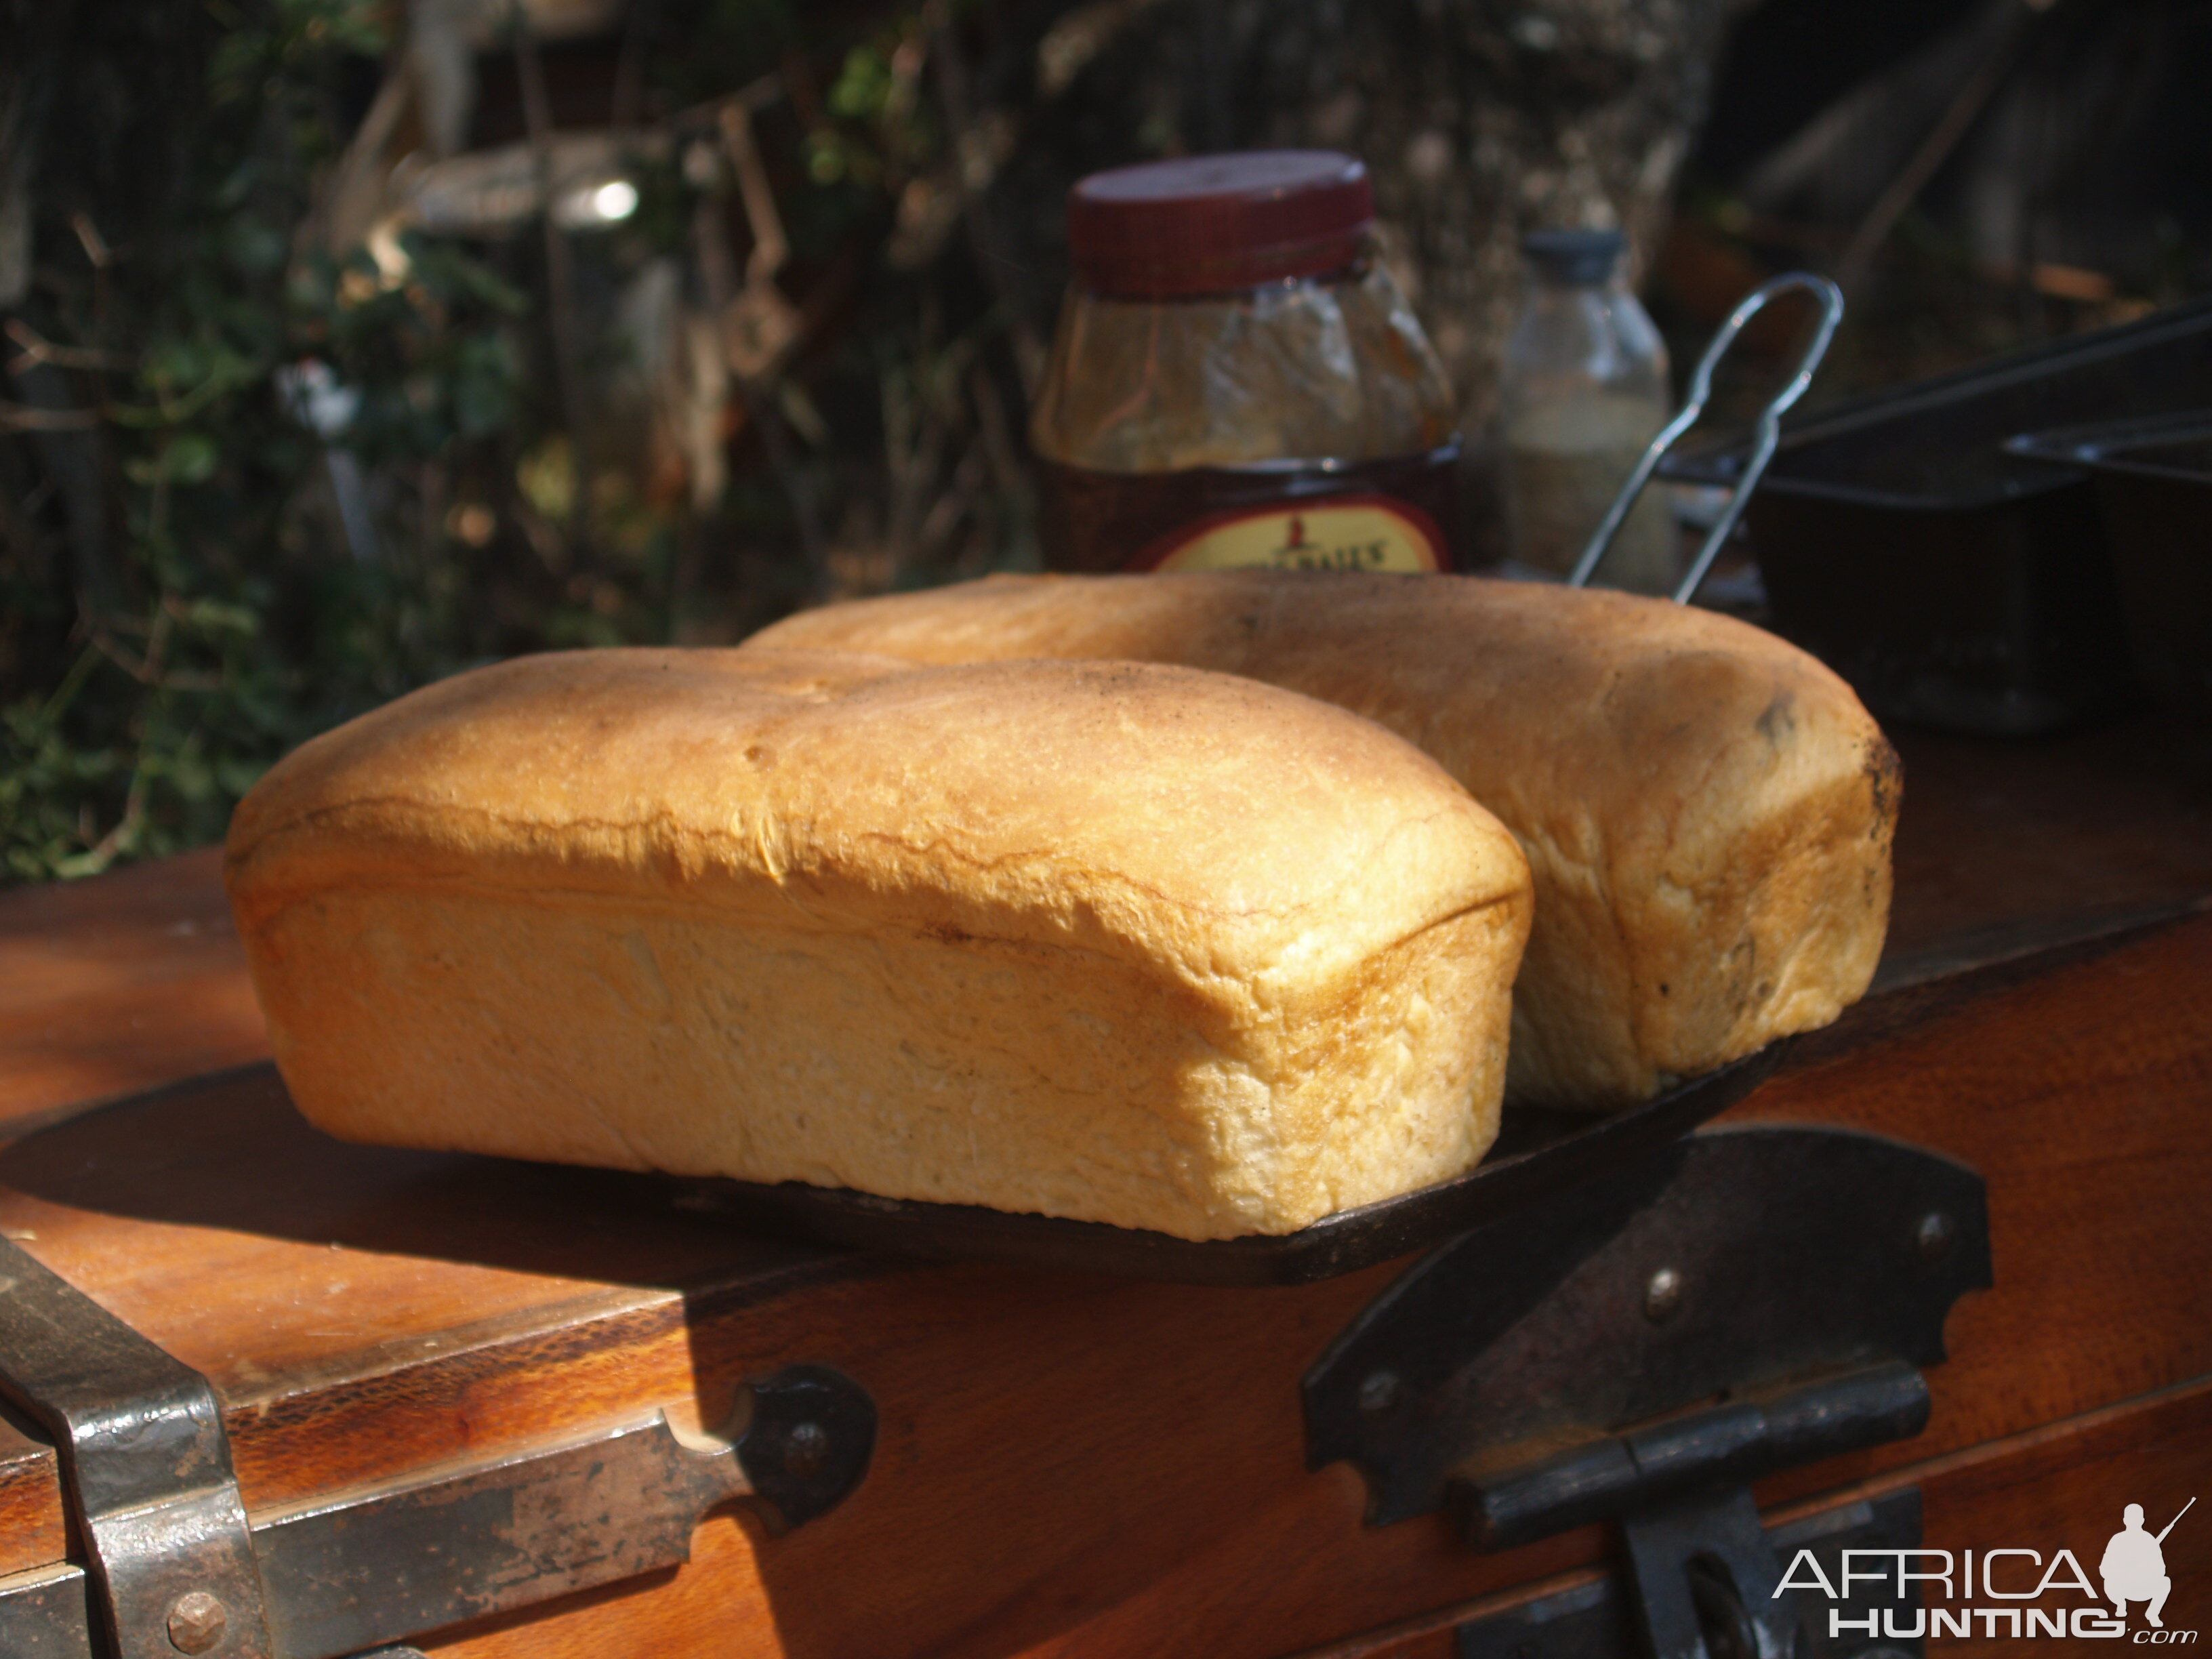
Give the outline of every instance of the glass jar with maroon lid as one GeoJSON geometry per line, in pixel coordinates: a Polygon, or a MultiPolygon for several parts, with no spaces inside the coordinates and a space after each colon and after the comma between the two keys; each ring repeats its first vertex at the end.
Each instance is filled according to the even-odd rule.
{"type": "Polygon", "coordinates": [[[1279,151],[1197,156],[1097,173],[1071,191],[1068,223],[1074,273],[1030,431],[1042,478],[1041,538],[1048,567],[1077,570],[1215,568],[1238,565],[1416,571],[1453,568],[1458,529],[1456,408],[1441,364],[1400,290],[1374,253],[1372,187],[1359,161],[1332,152],[1279,151]]]}

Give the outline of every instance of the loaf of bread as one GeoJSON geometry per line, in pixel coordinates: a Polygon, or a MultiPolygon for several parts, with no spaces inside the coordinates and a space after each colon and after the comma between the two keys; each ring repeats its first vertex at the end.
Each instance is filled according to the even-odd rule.
{"type": "Polygon", "coordinates": [[[755,636],[761,646],[865,649],[926,663],[1028,658],[1115,659],[1182,664],[1250,677],[1341,705],[1395,730],[1432,755],[1514,831],[1531,862],[1536,886],[1536,919],[1516,994],[1509,1097],[1571,1106],[1617,1107],[1833,1018],[1869,985],[1886,931],[1899,769],[1893,753],[1845,684],[1810,656],[1756,628],[1709,612],[1627,595],[1449,576],[1409,577],[1253,570],[1135,576],[1006,578],[801,613],[755,636]]]}
{"type": "Polygon", "coordinates": [[[1529,921],[1528,874],[1510,835],[1416,747],[1340,709],[1248,681],[1172,666],[1050,661],[933,669],[855,656],[750,649],[589,651],[520,659],[437,684],[311,742],[274,769],[237,810],[226,878],[283,1073],[303,1112],[341,1138],[610,1166],[818,1184],[1115,1223],[1198,1238],[1292,1231],[1326,1213],[1448,1178],[1478,1161],[1497,1131],[1512,981],[1529,921]]]}

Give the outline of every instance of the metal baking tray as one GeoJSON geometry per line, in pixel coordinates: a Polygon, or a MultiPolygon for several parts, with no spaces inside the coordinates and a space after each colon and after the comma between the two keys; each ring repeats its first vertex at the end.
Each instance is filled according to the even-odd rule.
{"type": "MultiPolygon", "coordinates": [[[[2183,414],[2019,436],[2006,445],[2008,453],[2092,475],[2105,538],[2115,569],[2130,651],[2137,678],[2159,702],[2199,720],[2212,720],[2212,408],[2197,408],[2183,414]]],[[[2201,390],[2212,399],[2212,376],[2201,390]]]]}
{"type": "Polygon", "coordinates": [[[1539,1108],[1508,1108],[1499,1140],[1483,1164],[1451,1181],[1331,1215],[1293,1233],[1196,1242],[1153,1231],[968,1206],[884,1198],[846,1189],[710,1179],[679,1182],[684,1206],[725,1212],[752,1231],[810,1242],[929,1256],[1218,1286],[1295,1285],[1325,1279],[1407,1255],[1516,1210],[1542,1203],[1595,1176],[1660,1154],[1691,1129],[1747,1096],[1774,1071],[1789,1043],[1785,1039],[1618,1115],[1603,1117],[1539,1108]]]}
{"type": "MultiPolygon", "coordinates": [[[[1837,668],[1880,716],[1977,733],[2020,736],[2075,726],[2119,708],[2135,696],[2117,585],[2087,471],[2037,464],[2005,448],[2020,434],[2203,406],[2212,380],[2212,301],[2203,301],[1832,406],[1790,427],[1748,507],[1747,524],[1778,629],[1837,668]]],[[[1725,444],[1668,459],[1661,477],[1706,484],[1731,484],[1743,459],[1741,444],[1725,444]]]]}

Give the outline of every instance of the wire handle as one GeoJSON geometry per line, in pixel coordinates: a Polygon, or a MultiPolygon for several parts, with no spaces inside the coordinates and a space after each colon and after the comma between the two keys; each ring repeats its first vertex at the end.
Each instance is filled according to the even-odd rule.
{"type": "Polygon", "coordinates": [[[1780,416],[1802,396],[1826,352],[1844,313],[1844,299],[1839,287],[1826,277],[1802,271],[1782,275],[1761,285],[1741,301],[1712,337],[1692,374],[1686,400],[1673,419],[1651,440],[1566,580],[1571,586],[1586,586],[1662,457],[1700,417],[1710,396],[1713,372],[1748,320],[1777,295],[1796,289],[1811,294],[1821,306],[1821,318],[1790,379],[1760,411],[1755,424],[1753,451],[1728,502],[1671,598],[1683,605],[1692,598],[1741,517],[1778,442],[1780,416]]]}

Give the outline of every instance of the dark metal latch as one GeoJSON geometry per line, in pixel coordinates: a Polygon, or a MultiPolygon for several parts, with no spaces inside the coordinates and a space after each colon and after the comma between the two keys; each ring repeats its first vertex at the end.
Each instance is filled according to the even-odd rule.
{"type": "MultiPolygon", "coordinates": [[[[1972,1170],[1915,1147],[1840,1129],[1765,1126],[1705,1132],[1567,1194],[1549,1211],[1463,1234],[1409,1269],[1344,1332],[1304,1381],[1309,1465],[1351,1461],[1367,1480],[1370,1524],[1443,1510],[1473,1547],[1506,1549],[1597,1521],[1619,1524],[1642,1646],[1657,1659],[1784,1659],[1839,1652],[1821,1621],[1805,1619],[1750,1497],[1750,1484],[1778,1470],[1919,1433],[1929,1412],[1922,1367],[1942,1362],[1945,1316],[1958,1296],[1991,1283],[1984,1187],[1972,1170]]],[[[1560,1616],[1510,1615],[1522,1659],[1582,1659],[1623,1650],[1590,1644],[1600,1623],[1560,1616]]],[[[1472,1626],[1462,1631],[1462,1654],[1493,1652],[1472,1626]]],[[[1908,1520],[1893,1505],[1883,1523],[1895,1532],[1908,1520]]]]}

